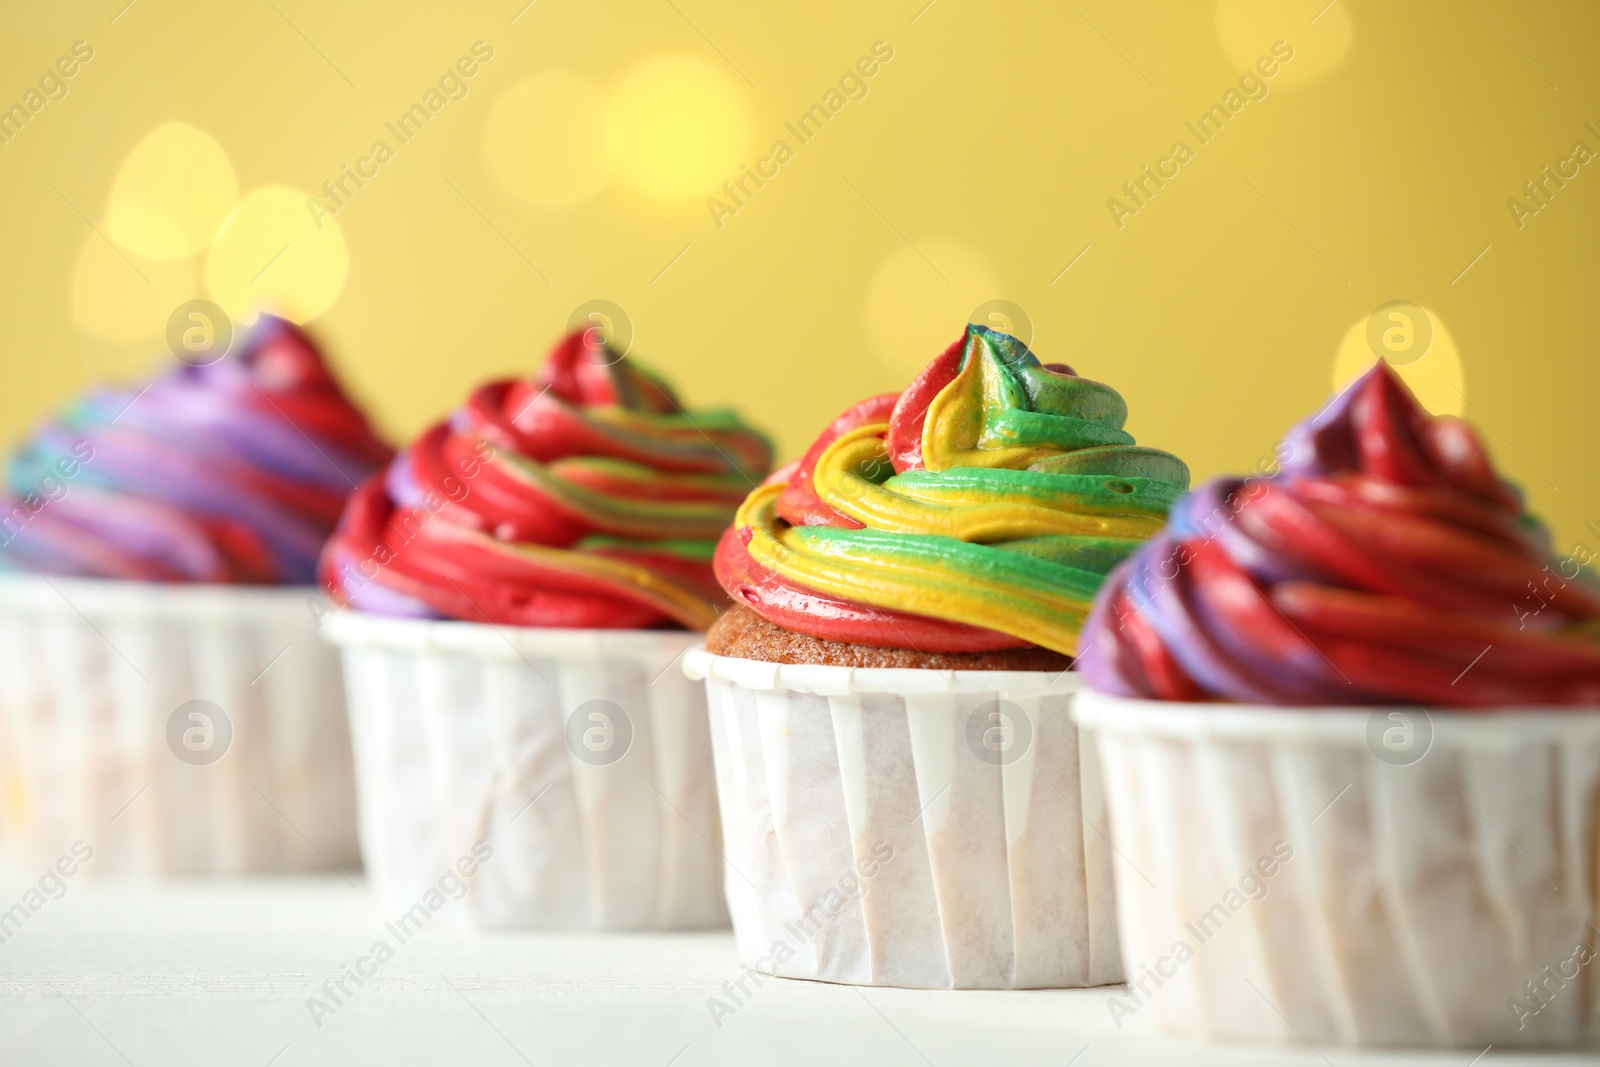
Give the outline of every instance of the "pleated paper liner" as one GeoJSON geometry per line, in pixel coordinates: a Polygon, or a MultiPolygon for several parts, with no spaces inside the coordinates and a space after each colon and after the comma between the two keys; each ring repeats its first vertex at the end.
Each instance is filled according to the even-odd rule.
{"type": "Polygon", "coordinates": [[[346,869],[357,864],[351,760],[338,658],[318,637],[311,603],[321,601],[315,588],[260,588],[4,575],[0,580],[0,784],[8,835],[40,862],[52,862],[81,840],[94,854],[83,870],[92,874],[219,874],[346,869]]]}
{"type": "Polygon", "coordinates": [[[1120,980],[1109,843],[1096,765],[1067,714],[1077,679],[1064,672],[943,671],[782,665],[715,656],[697,648],[685,657],[688,673],[707,680],[724,829],[727,892],[741,958],[746,966],[765,973],[854,984],[927,988],[1000,989],[1099,985],[1120,980]]]}
{"type": "Polygon", "coordinates": [[[466,857],[488,855],[440,914],[463,926],[588,930],[714,927],[728,923],[721,885],[715,790],[703,688],[686,680],[677,661],[700,635],[685,632],[537,629],[459,622],[382,618],[345,610],[327,620],[323,633],[343,649],[356,755],[362,851],[369,880],[387,909],[409,909],[445,878],[450,896],[457,888],[447,874],[466,857]]]}
{"type": "Polygon", "coordinates": [[[1600,930],[1596,930],[1597,805],[1600,801],[1600,709],[1456,712],[1410,708],[1296,709],[1125,700],[1085,691],[1074,714],[1098,743],[1116,844],[1139,873],[1119,872],[1120,926],[1130,989],[1107,1005],[1117,1024],[1146,1011],[1169,1034],[1304,1046],[1570,1046],[1592,1042],[1600,930]]]}

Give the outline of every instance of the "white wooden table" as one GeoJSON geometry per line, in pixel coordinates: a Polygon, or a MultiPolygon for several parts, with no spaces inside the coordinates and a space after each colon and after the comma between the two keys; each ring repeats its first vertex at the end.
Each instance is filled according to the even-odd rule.
{"type": "MultiPolygon", "coordinates": [[[[382,937],[384,918],[357,879],[320,877],[138,884],[74,879],[0,946],[0,1065],[296,1067],[311,1064],[635,1065],[642,1067],[698,1067],[704,1065],[870,1064],[874,1067],[950,1067],[958,1064],[1104,1067],[1114,1064],[1208,1065],[1443,1064],[1467,1067],[1477,1050],[1363,1057],[1330,1049],[1285,1051],[1188,1044],[1156,1037],[1138,1016],[1116,1030],[1106,1008],[1107,991],[937,992],[855,988],[771,979],[718,1026],[706,1004],[739,974],[730,933],[639,935],[463,934],[424,929],[360,986],[318,1028],[306,1003],[382,937]]],[[[0,866],[0,909],[8,908],[39,876],[11,860],[0,866]]],[[[1491,1050],[1478,1065],[1595,1063],[1583,1056],[1517,1057],[1491,1050]]]]}

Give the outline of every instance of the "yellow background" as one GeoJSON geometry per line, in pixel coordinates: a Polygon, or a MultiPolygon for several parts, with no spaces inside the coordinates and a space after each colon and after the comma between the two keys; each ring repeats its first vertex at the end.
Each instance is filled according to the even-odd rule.
{"type": "Polygon", "coordinates": [[[1178,452],[1200,476],[1255,467],[1284,430],[1366,362],[1365,320],[1381,303],[1405,298],[1432,311],[1434,348],[1404,371],[1436,410],[1461,410],[1566,545],[1600,542],[1595,406],[1600,374],[1591,322],[1600,267],[1600,163],[1590,163],[1519,230],[1506,202],[1581,140],[1600,150],[1596,65],[1600,12],[1590,4],[1296,2],[994,4],[960,0],[774,5],[709,0],[343,5],[284,0],[7,5],[0,17],[0,106],[18,100],[79,39],[96,54],[0,153],[5,249],[0,275],[5,368],[0,431],[9,440],[93,380],[148,371],[169,311],[188,297],[252,291],[248,265],[279,244],[295,248],[262,276],[332,305],[312,321],[348,385],[396,440],[420,430],[486,377],[530,371],[585,300],[610,299],[629,313],[636,355],[669,374],[691,406],[738,404],[793,457],[836,412],[868,393],[898,389],[991,298],[1025,309],[1037,353],[1121,390],[1139,441],[1178,452]],[[106,237],[114,182],[137,144],[172,120],[204,132],[225,157],[162,157],[124,183],[211,225],[237,197],[274,186],[314,193],[383,136],[398,151],[333,219],[341,242],[270,213],[191,255],[146,262],[106,237]],[[1281,38],[1296,54],[1208,145],[1183,128],[1236,86],[1240,70],[1281,38]],[[495,53],[409,145],[383,130],[480,39],[495,53]],[[895,54],[808,145],[784,130],[881,39],[895,54]],[[795,156],[719,229],[705,200],[782,138],[795,156]],[[1106,202],[1182,138],[1196,156],[1119,229],[1106,202]]]}

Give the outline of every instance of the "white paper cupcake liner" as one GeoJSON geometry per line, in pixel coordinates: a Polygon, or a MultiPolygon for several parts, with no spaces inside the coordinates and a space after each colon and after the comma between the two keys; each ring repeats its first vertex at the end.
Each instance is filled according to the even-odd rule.
{"type": "Polygon", "coordinates": [[[719,830],[704,693],[684,677],[676,662],[700,635],[682,632],[541,629],[375,617],[346,610],[326,620],[323,634],[343,648],[355,746],[362,849],[369,881],[388,908],[409,908],[480,840],[493,851],[462,899],[441,913],[466,926],[577,929],[654,929],[726,926],[727,912],[720,885],[719,830]]]}
{"type": "Polygon", "coordinates": [[[0,575],[0,793],[10,834],[35,855],[51,862],[80,839],[95,851],[85,870],[95,874],[179,874],[314,870],[356,862],[354,789],[338,657],[319,640],[310,604],[321,599],[317,589],[184,585],[20,575],[0,575]]]}
{"type": "Polygon", "coordinates": [[[1194,1037],[1358,1046],[1568,1046],[1591,1041],[1600,967],[1595,905],[1600,794],[1600,711],[1425,712],[1418,708],[1295,709],[1134,701],[1084,691],[1074,711],[1086,733],[1097,737],[1116,845],[1139,873],[1119,872],[1120,927],[1130,988],[1106,1005],[1120,1027],[1131,1014],[1149,1012],[1167,1032],[1194,1037]]]}
{"type": "Polygon", "coordinates": [[[741,958],[753,970],[784,976],[854,984],[929,988],[996,989],[1087,986],[1120,981],[1109,844],[1094,753],[1082,747],[1067,711],[1078,680],[1066,672],[941,671],[781,665],[712,655],[699,648],[684,657],[688,674],[707,681],[726,849],[726,888],[741,958]]]}

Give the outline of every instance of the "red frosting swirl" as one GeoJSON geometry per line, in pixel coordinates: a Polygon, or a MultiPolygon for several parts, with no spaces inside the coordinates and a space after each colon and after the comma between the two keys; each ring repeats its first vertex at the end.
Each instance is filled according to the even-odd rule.
{"type": "Polygon", "coordinates": [[[643,628],[666,625],[705,628],[725,601],[709,563],[715,541],[749,488],[770,469],[771,449],[765,438],[725,410],[687,414],[664,381],[599,344],[591,332],[580,330],[558,343],[537,378],[490,382],[476,390],[448,421],[433,426],[398,456],[385,475],[365,483],[354,495],[322,559],[321,578],[333,597],[366,611],[547,627],[643,628]]]}
{"type": "Polygon", "coordinates": [[[1600,704],[1600,589],[1577,554],[1561,559],[1551,552],[1549,534],[1524,508],[1519,494],[1496,476],[1475,433],[1459,419],[1427,415],[1387,364],[1381,363],[1286,438],[1280,473],[1264,479],[1219,479],[1201,487],[1174,508],[1167,529],[1111,574],[1086,628],[1079,668],[1098,689],[1158,699],[1316,705],[1422,702],[1435,706],[1600,704]]]}

